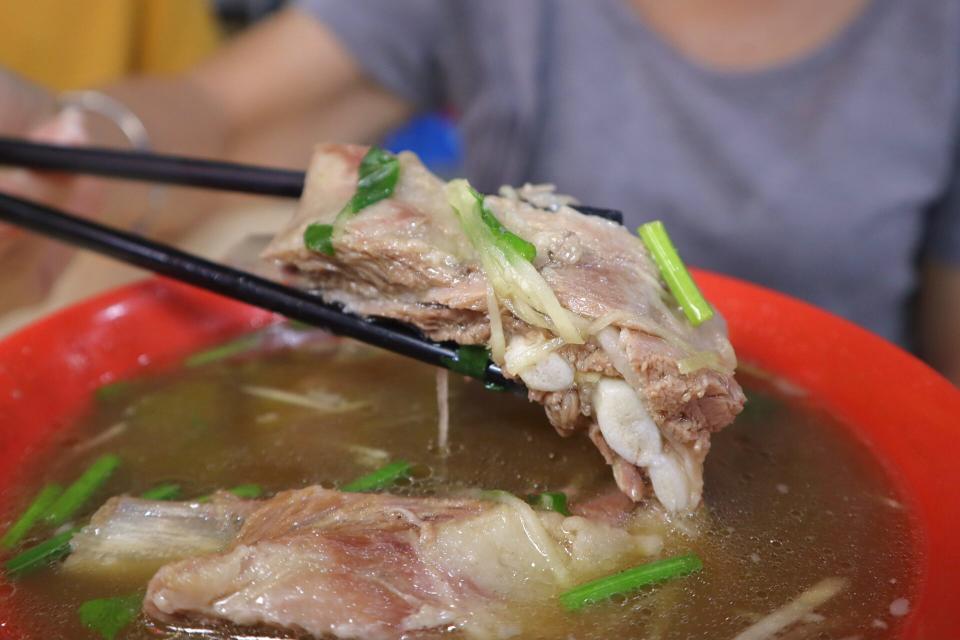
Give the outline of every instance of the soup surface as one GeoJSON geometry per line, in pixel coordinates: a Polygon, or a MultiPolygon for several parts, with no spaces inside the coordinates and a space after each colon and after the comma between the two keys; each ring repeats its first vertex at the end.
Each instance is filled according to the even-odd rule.
{"type": "MultiPolygon", "coordinates": [[[[95,411],[27,465],[20,486],[5,488],[0,525],[4,530],[46,482],[70,483],[102,453],[118,454],[123,463],[76,519],[80,524],[112,494],[138,494],[161,483],[180,483],[185,499],[241,484],[258,483],[266,493],[315,484],[334,488],[397,458],[415,463],[415,479],[390,490],[407,495],[436,495],[460,488],[502,489],[521,495],[546,490],[566,492],[572,501],[587,499],[613,487],[609,469],[586,437],[559,438],[546,422],[541,408],[518,397],[486,391],[480,385],[451,377],[449,451],[437,447],[437,410],[434,369],[347,342],[299,333],[299,347],[249,351],[164,375],[111,386],[98,395],[95,411]]],[[[703,572],[565,614],[555,605],[528,612],[537,619],[535,638],[730,638],[825,578],[844,577],[847,588],[777,638],[882,638],[894,636],[911,598],[915,563],[910,515],[878,463],[841,426],[796,395],[782,393],[762,377],[739,376],[751,398],[742,417],[715,437],[706,467],[705,508],[690,521],[668,527],[663,556],[695,551],[705,563],[703,572]]],[[[80,624],[77,608],[85,600],[136,593],[146,588],[141,576],[67,577],[55,564],[0,587],[0,598],[11,598],[32,638],[99,638],[80,624]]],[[[186,632],[159,628],[141,616],[117,634],[119,638],[189,637],[186,632]]],[[[272,329],[266,342],[288,342],[293,331],[272,329]]],[[[44,540],[52,533],[38,528],[19,548],[44,540]]],[[[204,631],[201,637],[231,637],[237,630],[204,631]]],[[[275,631],[247,630],[243,634],[279,636],[275,631]]]]}

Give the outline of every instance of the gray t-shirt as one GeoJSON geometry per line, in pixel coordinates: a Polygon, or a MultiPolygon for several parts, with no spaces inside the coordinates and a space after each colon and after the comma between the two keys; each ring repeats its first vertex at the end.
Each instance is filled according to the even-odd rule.
{"type": "Polygon", "coordinates": [[[960,196],[955,155],[960,81],[960,3],[950,0],[872,0],[867,9],[826,46],[796,61],[759,71],[722,73],[687,60],[641,22],[625,0],[300,0],[300,7],[327,24],[373,79],[423,108],[451,107],[459,113],[466,152],[466,175],[480,188],[489,191],[504,183],[550,182],[589,205],[622,209],[631,227],[648,219],[662,218],[687,262],[766,285],[832,310],[892,340],[908,344],[910,302],[918,283],[917,263],[926,257],[960,267],[960,196]]]}

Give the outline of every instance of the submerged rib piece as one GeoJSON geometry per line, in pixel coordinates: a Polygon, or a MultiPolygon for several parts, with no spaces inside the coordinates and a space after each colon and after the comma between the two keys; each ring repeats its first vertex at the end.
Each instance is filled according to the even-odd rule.
{"type": "Polygon", "coordinates": [[[399,154],[400,178],[392,196],[358,212],[333,236],[333,257],[306,249],[302,234],[311,223],[330,224],[355,192],[364,147],[329,144],[316,150],[297,215],[264,252],[266,258],[280,262],[310,287],[358,314],[388,317],[412,323],[434,339],[484,345],[498,341],[501,323],[506,350],[503,356],[493,354],[509,376],[522,378],[533,400],[544,405],[550,422],[563,435],[589,431],[609,464],[621,489],[636,502],[652,489],[670,511],[689,511],[700,503],[702,463],[708,450],[710,434],[729,424],[741,409],[745,398],[733,376],[736,360],[720,315],[696,328],[689,324],[661,280],[658,270],[638,238],[616,223],[581,214],[562,204],[554,211],[541,210],[521,198],[525,191],[505,190],[503,196],[487,196],[485,205],[507,229],[536,246],[535,268],[582,335],[584,344],[563,343],[551,330],[549,321],[532,326],[529,309],[521,312],[509,298],[498,299],[476,253],[448,199],[444,182],[429,172],[412,153],[399,154]],[[602,379],[625,380],[637,398],[636,405],[608,401],[607,419],[598,421],[594,405],[608,395],[599,384],[602,379]],[[654,426],[656,438],[644,438],[644,428],[654,426]],[[638,438],[654,448],[636,449],[638,438]]]}
{"type": "MultiPolygon", "coordinates": [[[[155,620],[175,626],[220,622],[273,627],[320,637],[390,639],[438,628],[456,628],[473,637],[509,637],[524,632],[516,607],[532,603],[539,606],[573,584],[612,572],[660,550],[660,536],[630,533],[623,527],[581,517],[534,511],[524,502],[507,494],[497,494],[494,500],[409,498],[386,495],[345,493],[313,487],[279,494],[266,501],[234,501],[243,511],[219,509],[219,521],[209,505],[201,505],[202,518],[183,517],[196,503],[147,502],[131,498],[116,498],[101,510],[75,544],[74,558],[112,557],[114,568],[126,558],[135,563],[156,543],[149,529],[177,532],[187,541],[205,537],[220,550],[188,548],[199,555],[163,566],[149,583],[143,610],[155,620]],[[142,520],[136,538],[131,536],[131,517],[142,520]],[[223,531],[233,531],[231,541],[223,543],[223,531]]],[[[97,570],[88,562],[80,562],[73,570],[97,570]]]]}
{"type": "Polygon", "coordinates": [[[111,499],[95,513],[90,523],[71,539],[71,553],[64,564],[64,570],[77,573],[115,575],[119,572],[150,575],[162,565],[184,558],[222,550],[235,539],[247,515],[256,508],[256,504],[238,498],[226,492],[217,492],[210,501],[202,503],[191,502],[153,501],[124,496],[111,499]]]}

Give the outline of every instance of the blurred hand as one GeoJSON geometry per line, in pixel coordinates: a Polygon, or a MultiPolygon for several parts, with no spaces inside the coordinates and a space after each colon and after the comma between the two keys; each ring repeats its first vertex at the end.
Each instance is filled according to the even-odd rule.
{"type": "Polygon", "coordinates": [[[39,86],[29,82],[0,67],[0,123],[0,135],[12,136],[21,135],[40,122],[51,117],[56,111],[56,99],[50,92],[39,86]]]}
{"type": "MultiPolygon", "coordinates": [[[[55,144],[90,144],[83,113],[71,109],[57,112],[55,99],[49,92],[0,68],[0,134],[55,144]]],[[[0,288],[0,313],[15,307],[36,303],[44,298],[69,260],[71,253],[60,245],[0,223],[0,269],[14,277],[4,278],[0,288]]],[[[34,200],[73,212],[88,215],[95,211],[102,199],[98,183],[88,178],[35,172],[12,168],[0,168],[0,192],[34,200]]]]}
{"type": "MultiPolygon", "coordinates": [[[[13,168],[2,168],[0,172],[0,192],[38,201],[81,214],[88,214],[92,212],[99,200],[95,181],[83,177],[13,168]]],[[[87,131],[83,113],[74,109],[65,109],[17,135],[38,142],[65,145],[85,145],[93,143],[87,131]]]]}

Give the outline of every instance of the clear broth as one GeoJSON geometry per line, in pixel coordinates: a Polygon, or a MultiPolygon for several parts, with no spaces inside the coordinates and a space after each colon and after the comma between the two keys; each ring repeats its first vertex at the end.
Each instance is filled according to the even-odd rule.
{"type": "MultiPolygon", "coordinates": [[[[422,477],[394,491],[426,496],[458,487],[496,488],[523,494],[545,490],[572,490],[583,498],[611,488],[610,471],[586,437],[559,438],[546,422],[541,408],[517,397],[486,391],[479,385],[451,377],[451,450],[445,457],[437,449],[434,369],[352,344],[322,340],[307,347],[245,356],[136,382],[97,404],[96,410],[29,465],[22,483],[1,501],[12,507],[0,520],[5,525],[18,515],[45,482],[69,483],[98,455],[109,452],[120,455],[124,464],[87,508],[87,517],[111,494],[138,494],[164,481],[181,483],[185,498],[244,483],[259,483],[268,493],[313,484],[332,487],[368,472],[384,460],[364,447],[416,463],[422,477]],[[366,405],[343,414],[327,414],[249,395],[243,387],[252,385],[305,393],[320,389],[366,405]],[[96,438],[112,429],[116,435],[97,444],[96,438]]],[[[842,593],[817,610],[820,617],[790,628],[782,638],[881,638],[894,636],[902,619],[891,616],[890,603],[911,596],[916,565],[910,515],[881,466],[847,430],[802,399],[784,396],[763,380],[741,377],[750,398],[746,412],[730,427],[715,436],[706,466],[705,531],[694,540],[678,531],[668,536],[664,555],[693,550],[704,559],[703,573],[568,614],[538,615],[536,638],[729,638],[826,577],[841,576],[850,581],[842,593]]],[[[0,595],[11,600],[34,638],[97,638],[80,625],[76,610],[84,600],[131,593],[146,586],[119,575],[110,580],[68,578],[54,566],[24,577],[0,595]]],[[[117,638],[158,638],[166,634],[141,617],[117,638]]],[[[40,541],[50,533],[41,532],[25,543],[40,541]]]]}

